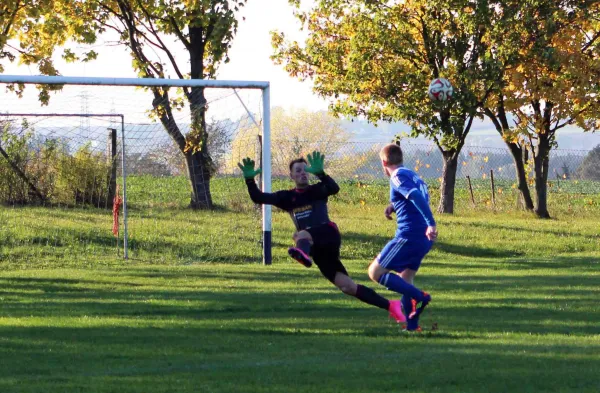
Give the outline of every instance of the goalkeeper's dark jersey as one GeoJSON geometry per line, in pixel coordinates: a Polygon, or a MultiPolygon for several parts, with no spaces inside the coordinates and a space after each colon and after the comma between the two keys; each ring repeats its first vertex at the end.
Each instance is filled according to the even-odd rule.
{"type": "Polygon", "coordinates": [[[301,230],[330,223],[328,215],[327,205],[328,197],[338,193],[339,187],[335,181],[330,177],[324,173],[316,176],[321,180],[319,182],[304,189],[297,189],[280,191],[273,193],[264,193],[260,191],[253,179],[246,179],[249,194],[253,202],[259,204],[269,204],[277,207],[290,213],[297,230],[301,230]]]}

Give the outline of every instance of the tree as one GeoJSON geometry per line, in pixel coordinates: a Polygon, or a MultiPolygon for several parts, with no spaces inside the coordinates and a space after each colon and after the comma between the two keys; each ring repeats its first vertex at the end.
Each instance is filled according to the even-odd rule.
{"type": "Polygon", "coordinates": [[[515,167],[517,186],[520,196],[520,205],[527,210],[534,210],[533,200],[529,188],[527,175],[528,153],[527,147],[524,143],[524,140],[514,136],[514,131],[509,122],[506,110],[503,96],[500,94],[489,100],[488,105],[484,108],[484,112],[494,125],[497,131],[503,139],[508,148],[513,160],[515,167]]]}
{"type": "MultiPolygon", "coordinates": [[[[512,67],[507,67],[510,71],[504,73],[499,93],[489,100],[485,111],[509,145],[517,166],[519,188],[524,196],[529,193],[522,164],[530,153],[533,164],[536,190],[535,211],[538,216],[544,218],[550,217],[547,206],[547,186],[550,150],[556,146],[556,132],[568,125],[575,124],[586,131],[597,129],[599,104],[597,97],[600,71],[598,40],[600,36],[598,25],[600,10],[597,2],[548,1],[506,2],[504,8],[498,11],[513,22],[500,34],[495,37],[498,52],[512,67]],[[513,128],[508,123],[507,112],[516,118],[513,128]]],[[[529,201],[525,206],[533,207],[529,201]]]]}
{"type": "Polygon", "coordinates": [[[576,174],[577,178],[585,180],[589,180],[600,181],[600,144],[588,153],[581,164],[578,168],[576,174]]]}
{"type": "MultiPolygon", "coordinates": [[[[12,63],[16,60],[28,65],[38,62],[40,72],[50,75],[56,75],[56,70],[52,63],[51,58],[56,42],[55,40],[47,40],[43,43],[40,37],[42,23],[42,19],[48,17],[48,13],[52,6],[53,2],[49,0],[35,0],[31,1],[15,0],[7,0],[0,3],[0,60],[7,60],[12,63]],[[19,37],[19,42],[12,42],[19,37]],[[24,34],[25,30],[30,34],[24,34]]],[[[4,66],[0,62],[0,73],[4,72],[4,66]]],[[[49,35],[49,38],[56,38],[56,35],[49,35]]]]}
{"type": "Polygon", "coordinates": [[[513,69],[517,67],[520,61],[525,60],[524,56],[517,55],[520,48],[516,47],[515,41],[519,41],[518,22],[524,23],[522,16],[523,10],[521,5],[525,3],[510,3],[506,2],[498,4],[495,11],[499,16],[499,21],[489,31],[487,37],[490,50],[489,55],[504,65],[500,72],[495,76],[496,82],[494,91],[483,107],[484,114],[490,119],[507,146],[514,162],[518,189],[520,196],[520,204],[527,210],[533,210],[534,206],[529,188],[527,175],[528,151],[522,139],[515,136],[515,131],[510,123],[510,113],[507,109],[505,99],[501,89],[506,86],[505,75],[510,75],[513,69]],[[506,45],[507,41],[511,44],[506,45]]]}
{"type": "MultiPolygon", "coordinates": [[[[3,0],[0,4],[0,73],[4,72],[2,61],[12,62],[16,61],[25,65],[36,65],[41,75],[58,75],[59,71],[55,67],[52,57],[56,47],[64,44],[68,39],[78,44],[92,43],[89,26],[77,11],[77,7],[71,2],[52,0],[3,0]]],[[[51,91],[60,90],[62,86],[52,85],[38,86],[40,102],[47,105],[51,91]]],[[[77,60],[88,61],[96,57],[96,53],[92,49],[80,55],[77,60]]],[[[8,86],[20,95],[24,88],[24,85],[14,86],[8,86]]],[[[62,55],[66,58],[73,56],[69,50],[62,55]]]]}
{"type": "MultiPolygon", "coordinates": [[[[326,111],[311,112],[306,110],[298,110],[286,111],[282,108],[276,107],[271,110],[271,147],[273,167],[272,176],[289,176],[288,163],[292,160],[304,156],[313,151],[318,151],[324,153],[328,163],[327,172],[333,174],[351,174],[365,162],[366,153],[361,156],[344,151],[352,134],[341,126],[341,120],[333,116],[326,111]]],[[[253,123],[246,123],[240,129],[232,144],[231,155],[229,162],[228,172],[231,173],[237,169],[237,163],[246,157],[253,157],[258,160],[257,137],[262,133],[253,123]]]]}
{"type": "MultiPolygon", "coordinates": [[[[298,17],[310,34],[302,46],[296,42],[288,42],[282,33],[273,33],[272,40],[275,51],[273,58],[278,64],[283,64],[290,75],[303,79],[311,79],[318,94],[333,99],[331,109],[337,114],[366,117],[370,122],[387,121],[405,121],[412,127],[413,136],[424,134],[436,143],[444,158],[439,212],[453,213],[454,193],[458,158],[473,121],[491,89],[489,81],[497,74],[499,65],[489,56],[484,37],[495,15],[487,1],[409,0],[395,4],[365,0],[333,0],[319,3],[307,12],[297,11],[298,17]],[[455,99],[449,105],[435,106],[429,101],[426,90],[431,80],[441,76],[450,79],[456,91],[455,99]]],[[[300,1],[290,1],[298,6],[300,1]]]]}
{"type": "MultiPolygon", "coordinates": [[[[180,79],[207,79],[214,78],[220,63],[229,61],[227,53],[238,26],[235,14],[248,0],[174,0],[170,1],[130,0],[94,0],[73,2],[62,0],[63,4],[78,8],[80,15],[92,16],[90,23],[93,34],[91,39],[96,40],[98,35],[108,31],[117,32],[118,43],[128,48],[132,58],[133,67],[141,78],[166,78],[172,75],[180,79]],[[178,45],[188,53],[187,59],[175,54],[178,45]]],[[[208,147],[208,135],[206,123],[207,101],[202,87],[183,88],[176,91],[167,87],[151,87],[153,113],[171,137],[185,159],[191,185],[191,197],[190,206],[194,208],[212,208],[212,199],[210,191],[210,179],[214,170],[213,163],[208,147]],[[183,125],[178,123],[173,113],[188,105],[190,112],[190,131],[184,135],[183,125]]],[[[74,16],[69,21],[74,24],[81,23],[81,17],[74,16]]],[[[69,51],[71,61],[77,58],[73,51],[69,51]]]]}

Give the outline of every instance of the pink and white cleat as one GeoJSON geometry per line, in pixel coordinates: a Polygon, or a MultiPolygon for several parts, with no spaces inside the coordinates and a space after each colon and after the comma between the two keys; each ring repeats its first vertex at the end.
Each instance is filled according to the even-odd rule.
{"type": "Polygon", "coordinates": [[[406,322],[406,317],[402,311],[401,302],[400,300],[390,300],[389,303],[389,309],[388,309],[390,317],[396,320],[397,323],[402,323],[406,322]]]}

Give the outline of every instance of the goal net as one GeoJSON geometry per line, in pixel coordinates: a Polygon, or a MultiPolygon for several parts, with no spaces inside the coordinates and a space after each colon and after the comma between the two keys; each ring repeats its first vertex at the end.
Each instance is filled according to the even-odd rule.
{"type": "MultiPolygon", "coordinates": [[[[0,76],[0,248],[0,262],[35,266],[41,262],[59,264],[74,261],[92,264],[113,263],[124,257],[133,262],[138,261],[180,264],[206,262],[270,262],[270,209],[253,205],[249,198],[237,164],[241,159],[231,145],[244,144],[243,155],[252,157],[258,164],[270,162],[268,84],[263,82],[203,81],[5,76],[0,76]]],[[[267,167],[259,181],[265,190],[270,190],[270,172],[267,167]]]]}

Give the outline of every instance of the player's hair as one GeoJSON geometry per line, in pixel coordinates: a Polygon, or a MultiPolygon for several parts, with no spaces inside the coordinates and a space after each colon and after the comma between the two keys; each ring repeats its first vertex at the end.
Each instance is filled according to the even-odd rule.
{"type": "Polygon", "coordinates": [[[403,154],[401,149],[399,145],[391,143],[385,146],[381,149],[380,154],[380,158],[384,161],[389,165],[403,165],[403,154]]]}
{"type": "Polygon", "coordinates": [[[298,163],[302,163],[307,164],[307,162],[305,158],[299,158],[292,160],[289,164],[289,169],[291,173],[293,168],[294,164],[298,163]]]}

